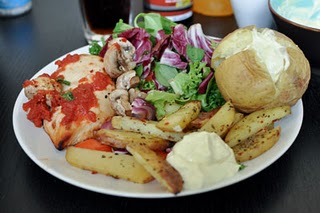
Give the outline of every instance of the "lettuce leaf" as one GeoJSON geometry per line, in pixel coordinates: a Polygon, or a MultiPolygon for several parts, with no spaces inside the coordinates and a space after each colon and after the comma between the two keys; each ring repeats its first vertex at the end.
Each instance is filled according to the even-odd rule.
{"type": "Polygon", "coordinates": [[[200,62],[203,58],[205,54],[205,51],[204,50],[199,48],[193,47],[189,44],[187,46],[186,52],[189,58],[192,62],[200,62]]]}
{"type": "Polygon", "coordinates": [[[172,21],[167,18],[162,16],[158,13],[141,13],[137,15],[134,21],[135,28],[136,27],[144,28],[151,36],[156,37],[156,35],[158,31],[163,29],[167,35],[172,33],[172,27],[176,25],[176,23],[172,21]],[[139,19],[143,18],[143,23],[141,20],[139,23],[139,19]]]}
{"type": "Polygon", "coordinates": [[[188,73],[182,72],[175,76],[175,77],[171,82],[170,80],[170,85],[174,91],[176,93],[181,95],[182,99],[187,100],[194,100],[196,95],[197,95],[199,86],[203,79],[204,78],[202,70],[206,65],[206,63],[204,62],[198,62],[200,61],[193,63],[189,63],[189,69],[190,69],[188,73]]]}
{"type": "Polygon", "coordinates": [[[130,29],[133,28],[131,25],[124,23],[122,19],[120,19],[113,30],[113,36],[114,38],[117,37],[118,34],[125,31],[130,29]]]}
{"type": "Polygon", "coordinates": [[[210,111],[218,107],[222,106],[225,102],[224,98],[223,98],[221,93],[218,87],[214,77],[212,77],[207,87],[206,93],[198,96],[198,100],[201,100],[202,104],[202,109],[205,111],[210,111]]]}
{"type": "Polygon", "coordinates": [[[146,98],[145,98],[147,101],[152,103],[156,108],[156,115],[157,119],[160,119],[164,117],[168,113],[166,110],[166,105],[169,104],[174,105],[178,105],[176,102],[176,101],[179,97],[179,95],[172,93],[162,91],[154,90],[153,90],[148,93],[146,98]]]}
{"type": "Polygon", "coordinates": [[[175,77],[178,73],[178,71],[174,67],[163,64],[156,62],[155,61],[155,66],[154,70],[156,78],[160,84],[167,87],[170,86],[169,81],[175,77]]]}

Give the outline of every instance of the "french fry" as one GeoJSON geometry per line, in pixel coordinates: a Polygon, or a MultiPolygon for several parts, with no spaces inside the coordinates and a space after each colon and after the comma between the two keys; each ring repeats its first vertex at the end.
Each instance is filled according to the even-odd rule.
{"type": "Polygon", "coordinates": [[[123,130],[100,129],[100,130],[96,132],[95,137],[102,143],[118,148],[126,148],[126,145],[130,143],[141,143],[153,150],[162,150],[166,149],[169,145],[169,141],[164,139],[160,138],[150,135],[134,132],[131,132],[123,130]]]}
{"type": "Polygon", "coordinates": [[[256,111],[246,116],[238,122],[230,129],[225,138],[225,142],[231,147],[232,147],[252,136],[256,134],[256,133],[280,119],[291,113],[291,109],[290,106],[280,106],[282,107],[277,107],[269,109],[256,111]]]}
{"type": "Polygon", "coordinates": [[[227,132],[231,126],[234,121],[235,115],[235,109],[233,105],[230,101],[228,101],[220,108],[218,112],[207,121],[199,130],[200,131],[214,132],[220,136],[223,137],[227,132]]]}
{"type": "Polygon", "coordinates": [[[131,143],[127,145],[127,149],[140,164],[161,184],[170,192],[177,194],[182,190],[183,186],[183,180],[179,172],[174,169],[167,161],[159,156],[153,151],[144,145],[137,143],[131,143]]]}
{"type": "Polygon", "coordinates": [[[201,102],[199,101],[190,101],[183,106],[178,110],[177,111],[166,116],[156,124],[156,127],[164,131],[177,132],[182,132],[188,125],[191,121],[198,117],[199,114],[201,109],[201,102]]]}
{"type": "Polygon", "coordinates": [[[66,158],[67,162],[76,167],[82,169],[96,172],[110,176],[127,180],[137,183],[148,183],[154,179],[146,169],[137,162],[132,156],[124,154],[116,154],[111,152],[107,152],[87,149],[71,146],[66,149],[66,158]]]}
{"type": "Polygon", "coordinates": [[[281,129],[280,127],[276,127],[276,128],[257,134],[241,142],[232,148],[234,152],[236,160],[239,162],[242,162],[250,160],[255,158],[259,156],[274,146],[275,143],[279,140],[280,136],[281,129]]]}
{"type": "Polygon", "coordinates": [[[151,135],[171,141],[176,142],[181,140],[186,133],[180,132],[170,132],[164,131],[156,127],[157,122],[153,121],[151,121],[141,120],[136,118],[130,117],[114,116],[112,119],[112,126],[116,129],[120,129],[128,131],[137,132],[144,134],[151,135]]]}

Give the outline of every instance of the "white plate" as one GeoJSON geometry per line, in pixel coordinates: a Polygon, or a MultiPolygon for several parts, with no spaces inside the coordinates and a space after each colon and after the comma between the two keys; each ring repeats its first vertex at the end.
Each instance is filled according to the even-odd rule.
{"type": "MultiPolygon", "coordinates": [[[[16,136],[21,146],[28,156],[40,167],[52,175],[66,182],[85,189],[106,194],[119,196],[141,198],[159,198],[183,196],[196,194],[214,190],[220,188],[239,182],[259,172],[267,167],[283,155],[293,143],[297,136],[301,127],[303,118],[303,105],[301,99],[292,109],[292,114],[288,116],[275,124],[282,126],[282,131],[280,139],[273,148],[257,158],[245,163],[246,168],[240,171],[234,176],[205,188],[198,190],[184,190],[176,196],[167,192],[160,184],[155,181],[147,184],[137,184],[123,180],[116,179],[104,175],[96,174],[73,167],[66,162],[65,157],[65,151],[59,151],[54,148],[48,136],[42,128],[37,128],[26,118],[26,114],[21,107],[27,100],[22,90],[16,101],[13,112],[13,125],[16,136]]],[[[52,74],[58,67],[54,64],[55,60],[39,71],[33,78],[45,73],[52,74]]],[[[88,46],[86,46],[70,52],[72,54],[88,53],[88,46]]],[[[65,58],[63,56],[58,59],[65,58]]]]}

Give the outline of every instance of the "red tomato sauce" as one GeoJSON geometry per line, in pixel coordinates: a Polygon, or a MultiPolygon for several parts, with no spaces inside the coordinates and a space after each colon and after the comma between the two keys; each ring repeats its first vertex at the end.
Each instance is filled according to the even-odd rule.
{"type": "MultiPolygon", "coordinates": [[[[30,85],[34,85],[34,81],[32,80],[25,80],[23,84],[23,88],[24,88],[30,85]]],[[[38,77],[49,77],[50,79],[50,75],[49,75],[45,73],[43,74],[42,74],[38,77]]]]}
{"type": "Polygon", "coordinates": [[[98,101],[93,93],[96,91],[100,91],[106,89],[106,87],[112,83],[112,81],[109,76],[98,71],[93,77],[93,83],[86,83],[80,84],[76,89],[72,90],[72,94],[74,99],[70,101],[63,99],[61,104],[62,108],[62,113],[66,114],[62,120],[62,124],[65,125],[73,121],[89,120],[95,123],[96,119],[96,114],[89,110],[93,107],[98,106],[98,101]]]}
{"type": "MultiPolygon", "coordinates": [[[[32,99],[27,102],[23,104],[23,109],[28,113],[27,118],[34,123],[36,127],[41,127],[43,120],[51,121],[53,112],[57,106],[61,106],[61,110],[64,116],[61,122],[62,125],[67,125],[73,122],[80,122],[83,120],[88,120],[94,122],[96,121],[96,114],[89,110],[93,107],[98,106],[98,101],[94,93],[96,91],[100,91],[106,89],[108,85],[113,85],[114,83],[110,77],[106,74],[101,72],[97,72],[92,78],[93,82],[89,83],[82,80],[79,86],[70,91],[73,97],[72,100],[68,100],[62,97],[63,94],[61,94],[55,90],[40,90],[32,99]],[[47,104],[47,98],[49,98],[51,103],[51,108],[47,104]]],[[[64,59],[60,62],[58,66],[64,66],[76,58],[67,56],[68,59],[64,59]]],[[[49,77],[55,79],[54,76],[60,76],[56,74],[58,73],[60,68],[49,77]]],[[[32,83],[28,79],[23,85],[28,85],[32,83]]]]}
{"type": "Polygon", "coordinates": [[[55,63],[58,67],[57,71],[52,74],[51,77],[56,78],[59,76],[62,71],[64,71],[65,68],[68,64],[76,62],[80,60],[80,56],[77,54],[73,54],[75,55],[68,54],[65,58],[61,60],[57,60],[55,63]]]}
{"type": "Polygon", "coordinates": [[[75,55],[68,54],[65,58],[61,60],[58,60],[55,62],[56,66],[57,64],[59,68],[63,68],[70,63],[72,63],[76,62],[80,60],[80,56],[77,54],[73,54],[75,55]]]}
{"type": "Polygon", "coordinates": [[[60,95],[57,91],[53,90],[47,91],[41,90],[43,91],[38,91],[38,92],[32,99],[27,102],[23,104],[23,110],[27,112],[28,112],[27,117],[29,120],[33,122],[36,127],[41,127],[42,125],[42,121],[45,120],[51,121],[51,118],[54,111],[50,110],[52,107],[53,110],[57,105],[58,107],[59,101],[56,97],[60,97],[60,95]],[[45,103],[47,99],[47,95],[50,96],[54,97],[51,102],[51,108],[45,103]]]}
{"type": "Polygon", "coordinates": [[[66,125],[71,122],[76,121],[89,120],[95,123],[96,119],[96,114],[89,110],[93,107],[98,106],[98,101],[94,93],[96,91],[100,91],[106,89],[106,87],[112,83],[112,81],[109,76],[98,71],[93,77],[93,83],[84,83],[79,85],[78,87],[71,91],[73,96],[73,100],[69,101],[64,99],[63,98],[61,103],[62,109],[62,113],[66,115],[62,120],[62,125],[66,125]]]}

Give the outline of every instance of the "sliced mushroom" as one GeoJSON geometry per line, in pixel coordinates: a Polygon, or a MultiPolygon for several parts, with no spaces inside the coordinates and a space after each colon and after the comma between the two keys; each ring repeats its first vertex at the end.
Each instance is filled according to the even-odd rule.
{"type": "Polygon", "coordinates": [[[139,97],[140,98],[141,98],[145,99],[147,95],[147,93],[146,93],[134,88],[131,88],[129,91],[129,96],[130,102],[131,104],[134,100],[135,99],[139,97]]]}
{"type": "Polygon", "coordinates": [[[136,76],[136,72],[133,70],[126,72],[122,74],[117,78],[116,83],[116,88],[119,89],[125,89],[127,90],[133,87],[135,87],[139,84],[139,80],[140,81],[138,76],[136,76]]]}
{"type": "Polygon", "coordinates": [[[131,116],[131,114],[132,108],[130,103],[129,102],[129,95],[127,90],[121,89],[117,89],[113,91],[112,91],[109,96],[111,103],[111,105],[117,115],[126,116],[131,116]]]}
{"type": "Polygon", "coordinates": [[[108,49],[105,54],[104,59],[104,63],[106,71],[110,76],[111,78],[115,78],[119,77],[122,73],[132,70],[136,65],[137,64],[133,61],[133,57],[135,52],[135,48],[127,39],[123,38],[115,38],[108,43],[108,49]]]}

